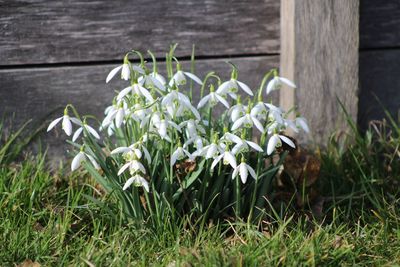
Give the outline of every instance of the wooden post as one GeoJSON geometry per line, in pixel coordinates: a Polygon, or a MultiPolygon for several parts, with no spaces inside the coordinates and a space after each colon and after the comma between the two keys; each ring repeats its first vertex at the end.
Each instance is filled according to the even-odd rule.
{"type": "Polygon", "coordinates": [[[358,101],[359,15],[359,0],[281,0],[281,64],[280,75],[293,80],[297,84],[297,89],[283,87],[280,94],[280,104],[286,111],[295,105],[298,111],[307,118],[312,132],[311,136],[318,143],[322,145],[326,143],[328,136],[336,130],[340,131],[348,129],[340,108],[337,98],[344,104],[348,113],[356,120],[358,101]]]}

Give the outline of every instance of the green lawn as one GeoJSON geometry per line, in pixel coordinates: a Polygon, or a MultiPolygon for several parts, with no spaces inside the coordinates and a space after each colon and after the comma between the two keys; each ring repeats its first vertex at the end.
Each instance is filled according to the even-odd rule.
{"type": "Polygon", "coordinates": [[[63,169],[50,173],[46,167],[46,158],[42,156],[33,158],[28,156],[15,163],[14,159],[16,155],[10,152],[13,148],[4,143],[0,152],[0,262],[2,266],[18,265],[28,260],[47,266],[59,265],[78,266],[244,266],[323,266],[354,265],[387,266],[400,265],[400,196],[399,192],[400,174],[398,128],[394,127],[391,133],[373,130],[362,136],[355,132],[341,143],[338,138],[332,138],[326,150],[319,154],[322,164],[322,169],[319,184],[321,194],[325,199],[322,219],[313,219],[309,212],[293,208],[271,214],[270,218],[258,227],[240,223],[225,222],[220,224],[193,225],[190,220],[166,221],[164,229],[149,229],[138,223],[121,221],[111,204],[108,211],[88,200],[87,195],[103,203],[112,202],[91,177],[85,172],[66,174],[63,169]]]}

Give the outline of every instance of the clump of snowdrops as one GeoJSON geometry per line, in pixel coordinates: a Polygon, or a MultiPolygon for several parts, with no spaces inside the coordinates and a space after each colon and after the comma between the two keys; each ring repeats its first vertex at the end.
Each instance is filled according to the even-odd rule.
{"type": "Polygon", "coordinates": [[[131,51],[126,54],[121,65],[111,70],[106,79],[107,84],[117,77],[127,81],[127,87],[120,89],[109,107],[105,108],[105,117],[100,124],[90,116],[81,116],[72,105],[67,105],[62,116],[49,123],[48,132],[61,122],[62,128],[67,135],[72,137],[70,142],[76,150],[71,166],[73,172],[83,165],[110,194],[116,197],[124,217],[160,225],[166,218],[188,216],[195,219],[216,220],[227,218],[256,219],[260,218],[267,205],[266,198],[271,189],[272,181],[282,163],[285,154],[277,152],[284,142],[293,149],[295,145],[291,139],[282,134],[288,127],[297,132],[302,129],[308,133],[308,127],[304,118],[288,119],[288,114],[274,104],[263,102],[263,97],[284,84],[294,88],[295,84],[286,78],[280,77],[275,69],[266,73],[258,89],[251,89],[239,75],[238,69],[231,63],[231,79],[224,81],[215,73],[210,71],[202,80],[190,70],[184,69],[174,54],[174,45],[166,56],[166,77],[160,74],[155,56],[148,50],[148,54],[152,60],[151,64],[145,61],[143,54],[137,51],[131,51]],[[201,96],[199,101],[194,101],[193,95],[201,96]],[[131,60],[136,58],[139,63],[134,65],[131,60]]]}

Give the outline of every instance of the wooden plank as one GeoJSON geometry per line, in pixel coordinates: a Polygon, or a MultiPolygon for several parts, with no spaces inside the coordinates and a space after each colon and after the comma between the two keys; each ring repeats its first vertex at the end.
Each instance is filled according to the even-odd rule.
{"type": "Polygon", "coordinates": [[[225,1],[211,0],[168,0],[164,1],[150,0],[117,0],[113,1],[103,0],[95,0],[83,1],[79,0],[63,1],[34,0],[5,0],[0,5],[0,65],[99,61],[120,60],[122,54],[132,49],[144,51],[148,49],[163,57],[171,44],[180,43],[177,56],[190,56],[192,44],[196,45],[198,56],[214,56],[243,54],[252,55],[279,52],[279,1],[271,0],[260,1],[256,0],[242,1],[229,0],[225,1]]]}
{"type": "Polygon", "coordinates": [[[360,48],[400,47],[400,35],[398,34],[400,31],[400,0],[362,0],[360,3],[360,48]]]}
{"type": "Polygon", "coordinates": [[[369,121],[377,119],[379,120],[385,118],[384,109],[387,109],[396,119],[400,108],[400,96],[399,92],[400,84],[400,50],[385,50],[381,51],[376,51],[360,52],[360,90],[359,113],[358,122],[362,129],[366,129],[369,121]],[[383,103],[383,108],[376,99],[376,96],[383,103]]]}
{"type": "MultiPolygon", "coordinates": [[[[114,81],[105,85],[105,78],[109,71],[116,65],[97,65],[81,67],[36,68],[5,70],[0,70],[1,91],[0,102],[0,114],[8,116],[15,112],[14,126],[17,127],[32,117],[36,125],[46,119],[53,119],[62,114],[62,108],[69,103],[74,104],[81,114],[93,114],[101,118],[105,107],[110,104],[114,94],[114,90],[120,90],[126,87],[126,83],[114,81]],[[51,112],[58,111],[49,118],[51,112]]],[[[239,67],[239,79],[257,90],[263,76],[269,69],[279,66],[279,56],[270,56],[266,57],[252,57],[229,60],[239,67]]],[[[215,60],[198,60],[196,66],[196,74],[203,78],[206,72],[213,70],[220,74],[222,78],[226,79],[230,78],[230,66],[225,63],[225,58],[215,60]]],[[[64,135],[58,136],[59,132],[42,135],[45,145],[49,145],[51,149],[51,155],[62,155],[67,146],[63,145],[64,135]]],[[[199,99],[199,90],[194,91],[194,99],[199,99]]],[[[189,62],[183,62],[183,66],[188,69],[189,62]]],[[[275,102],[278,95],[275,95],[275,102]]]]}
{"type": "Polygon", "coordinates": [[[341,118],[339,105],[336,99],[337,96],[344,104],[348,112],[355,120],[357,115],[358,67],[358,47],[359,33],[358,29],[359,7],[359,1],[335,0],[322,1],[318,0],[301,1],[297,0],[283,0],[281,14],[282,26],[281,30],[282,38],[281,65],[282,75],[293,79],[299,88],[294,90],[290,88],[281,88],[281,105],[288,110],[294,103],[300,112],[307,118],[310,124],[313,138],[317,143],[324,144],[331,133],[335,130],[343,130],[347,129],[345,121],[341,118]],[[290,97],[294,99],[285,99],[290,97]]]}

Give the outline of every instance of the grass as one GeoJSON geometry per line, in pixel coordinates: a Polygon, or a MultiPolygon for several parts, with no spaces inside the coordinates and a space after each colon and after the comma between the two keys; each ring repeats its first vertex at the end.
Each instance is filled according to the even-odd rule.
{"type": "Polygon", "coordinates": [[[318,220],[299,212],[273,216],[260,227],[251,226],[241,222],[234,224],[228,222],[218,225],[208,224],[194,227],[189,220],[183,220],[178,224],[172,220],[165,222],[163,229],[148,229],[134,222],[124,222],[107,210],[115,207],[91,177],[85,172],[66,174],[63,168],[53,172],[47,170],[45,156],[25,156],[25,160],[15,163],[6,156],[11,154],[15,159],[15,153],[10,153],[18,135],[8,139],[0,152],[0,247],[0,265],[5,266],[17,265],[30,260],[46,266],[60,265],[83,266],[250,266],[322,266],[355,265],[389,266],[400,265],[400,197],[399,193],[400,171],[399,155],[400,133],[397,122],[392,121],[391,126],[376,124],[363,136],[354,128],[352,134],[343,139],[332,138],[327,148],[320,155],[322,166],[320,184],[321,195],[325,198],[323,220],[318,220]],[[88,196],[111,204],[103,209],[89,200],[88,196]]]}

